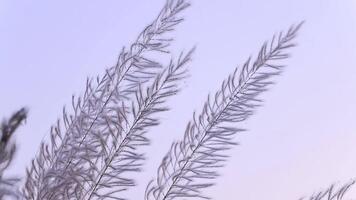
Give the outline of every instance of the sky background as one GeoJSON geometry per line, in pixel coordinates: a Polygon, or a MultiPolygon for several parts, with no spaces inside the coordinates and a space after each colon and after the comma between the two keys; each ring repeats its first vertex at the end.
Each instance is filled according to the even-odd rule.
{"type": "MultiPolygon", "coordinates": [[[[226,167],[220,170],[221,176],[214,187],[205,191],[215,199],[230,200],[255,200],[259,199],[276,200],[297,199],[326,187],[333,183],[345,183],[356,176],[356,0],[216,0],[202,1],[194,0],[191,7],[184,13],[186,20],[173,34],[176,40],[171,47],[173,56],[197,44],[197,49],[190,67],[191,77],[186,81],[183,92],[169,100],[170,111],[162,115],[162,125],[151,129],[149,136],[152,140],[152,146],[145,148],[148,158],[143,172],[137,176],[139,186],[126,194],[133,199],[142,199],[145,186],[149,180],[155,176],[157,166],[173,141],[182,138],[186,123],[190,120],[194,110],[199,111],[208,94],[214,92],[238,64],[242,64],[248,56],[256,54],[261,44],[277,31],[286,30],[291,24],[307,20],[297,39],[298,47],[292,50],[292,58],[284,62],[289,65],[284,74],[276,79],[277,84],[261,97],[266,101],[247,122],[235,126],[250,129],[235,138],[241,144],[228,153],[231,157],[226,167]]],[[[0,117],[6,117],[22,106],[27,106],[30,110],[27,122],[17,133],[18,154],[10,172],[22,175],[37,151],[40,142],[48,139],[50,127],[61,114],[63,105],[70,105],[71,95],[83,93],[87,76],[92,77],[103,73],[105,68],[113,65],[121,48],[130,44],[142,29],[155,18],[165,1],[161,0],[107,0],[103,1],[69,0],[56,1],[34,0],[0,0],[0,117]]],[[[356,187],[349,195],[356,198],[356,187]]]]}

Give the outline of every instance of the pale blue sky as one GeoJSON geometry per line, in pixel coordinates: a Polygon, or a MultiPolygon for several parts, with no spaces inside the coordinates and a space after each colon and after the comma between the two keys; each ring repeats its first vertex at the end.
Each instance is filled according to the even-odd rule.
{"type": "MultiPolygon", "coordinates": [[[[299,46],[292,51],[293,57],[287,61],[288,67],[284,74],[277,78],[277,84],[263,96],[265,103],[247,123],[237,125],[251,130],[235,138],[242,144],[230,152],[231,158],[226,167],[220,171],[222,175],[217,181],[218,185],[206,191],[216,199],[231,200],[255,200],[260,199],[277,200],[296,199],[338,181],[344,182],[356,176],[356,17],[356,0],[213,0],[199,1],[195,0],[185,14],[186,20],[174,34],[176,40],[171,49],[176,56],[180,51],[198,45],[190,70],[191,76],[184,86],[183,92],[169,101],[172,110],[162,116],[162,126],[151,129],[152,146],[146,148],[148,159],[143,173],[138,176],[139,187],[127,193],[134,199],[142,199],[145,185],[155,175],[158,164],[173,140],[182,138],[185,125],[191,117],[192,111],[200,109],[208,93],[216,90],[224,78],[250,55],[256,53],[262,42],[270,38],[274,32],[287,29],[289,25],[303,20],[307,22],[297,38],[299,46]]],[[[143,27],[154,18],[163,5],[164,0],[110,0],[100,1],[68,0],[56,1],[34,0],[0,0],[0,88],[1,94],[0,117],[5,117],[21,106],[27,106],[31,111],[26,125],[18,133],[19,151],[12,172],[22,174],[37,150],[39,143],[48,135],[50,127],[61,114],[62,106],[70,103],[72,93],[79,94],[84,90],[86,77],[104,73],[105,68],[114,64],[120,48],[134,40],[143,27]]],[[[356,187],[352,195],[356,196],[356,187]]]]}

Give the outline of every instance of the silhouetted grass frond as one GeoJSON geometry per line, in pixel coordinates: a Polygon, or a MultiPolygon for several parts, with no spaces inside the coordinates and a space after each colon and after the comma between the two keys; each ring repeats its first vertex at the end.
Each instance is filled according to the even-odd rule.
{"type": "Polygon", "coordinates": [[[318,192],[310,197],[305,197],[298,199],[301,200],[343,200],[345,196],[345,195],[351,188],[355,183],[355,180],[353,180],[345,184],[338,188],[334,185],[332,185],[327,189],[323,191],[318,192]]]}
{"type": "Polygon", "coordinates": [[[238,68],[223,82],[220,90],[212,97],[209,96],[200,115],[193,114],[193,120],[187,125],[184,137],[182,141],[173,143],[171,148],[159,167],[156,179],[151,181],[146,188],[145,200],[154,200],[191,199],[209,198],[201,193],[202,189],[206,188],[214,184],[213,180],[218,176],[217,168],[222,167],[228,155],[224,152],[236,144],[233,140],[234,136],[244,129],[236,128],[236,123],[246,120],[254,111],[257,106],[261,105],[261,101],[258,97],[261,93],[267,90],[272,83],[271,78],[282,73],[283,66],[275,62],[288,58],[289,54],[285,51],[294,46],[293,42],[302,23],[296,26],[292,26],[286,33],[281,33],[274,36],[270,42],[264,43],[257,57],[253,62],[249,58],[240,71],[238,68]]]}
{"type": "MultiPolygon", "coordinates": [[[[122,126],[126,116],[132,112],[133,108],[129,109],[125,106],[135,98],[137,90],[155,80],[162,69],[162,64],[149,58],[148,54],[157,53],[168,53],[167,48],[172,40],[172,38],[164,36],[171,31],[184,19],[178,15],[190,5],[185,0],[169,0],[165,5],[156,19],[149,25],[144,30],[137,39],[127,50],[123,48],[116,65],[106,70],[106,74],[101,78],[87,81],[85,93],[82,98],[77,99],[73,97],[73,114],[68,114],[64,108],[63,113],[63,120],[51,129],[51,139],[50,143],[42,143],[39,153],[32,163],[32,165],[27,171],[27,177],[25,187],[23,190],[24,196],[28,199],[64,199],[77,198],[83,190],[83,184],[95,180],[95,164],[101,157],[104,152],[96,152],[98,147],[99,139],[112,137],[112,130],[119,131],[123,131],[122,126]]],[[[117,142],[112,139],[111,142],[117,142]]]]}
{"type": "Polygon", "coordinates": [[[4,171],[8,168],[12,161],[14,157],[16,150],[16,144],[10,141],[16,130],[27,117],[27,111],[24,107],[11,116],[9,120],[5,120],[1,123],[0,130],[0,187],[0,200],[7,196],[10,196],[18,198],[19,196],[16,185],[20,179],[16,177],[8,178],[4,178],[4,171]]]}

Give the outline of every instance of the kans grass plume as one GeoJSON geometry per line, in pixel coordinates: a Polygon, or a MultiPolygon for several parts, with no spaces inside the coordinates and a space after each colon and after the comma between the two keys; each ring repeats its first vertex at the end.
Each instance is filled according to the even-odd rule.
{"type": "Polygon", "coordinates": [[[17,129],[27,117],[27,110],[24,108],[22,108],[16,112],[7,120],[3,120],[0,126],[0,199],[11,196],[19,199],[19,192],[17,189],[16,184],[21,180],[17,177],[5,178],[3,173],[8,169],[10,165],[13,160],[16,150],[16,144],[11,142],[11,138],[13,137],[14,133],[17,129]]]}
{"type": "Polygon", "coordinates": [[[282,32],[274,36],[270,42],[265,42],[262,46],[255,61],[249,58],[242,67],[241,69],[237,68],[222,84],[220,90],[216,92],[214,96],[209,96],[200,114],[193,113],[193,120],[189,122],[186,128],[183,140],[173,143],[169,151],[158,168],[157,177],[148,184],[145,196],[145,200],[161,200],[210,198],[202,193],[202,189],[212,186],[218,175],[217,168],[223,167],[228,156],[226,151],[236,144],[233,140],[234,136],[244,130],[237,127],[238,123],[243,121],[253,114],[255,108],[261,105],[261,100],[258,96],[263,92],[274,82],[270,79],[281,73],[284,66],[278,62],[289,57],[288,50],[295,46],[293,40],[296,36],[302,24],[301,22],[298,26],[293,26],[285,33],[282,32]]]}
{"type": "Polygon", "coordinates": [[[185,0],[168,0],[155,20],[142,31],[135,42],[127,49],[123,49],[116,65],[106,70],[106,74],[101,78],[87,81],[85,93],[81,98],[73,98],[72,105],[74,111],[70,114],[63,108],[63,119],[51,128],[51,143],[42,143],[40,151],[27,172],[27,177],[23,193],[26,199],[100,199],[112,197],[134,185],[134,180],[127,176],[128,172],[139,171],[144,157],[136,151],[137,146],[148,144],[148,140],[144,135],[148,127],[158,124],[158,120],[152,118],[152,114],[166,110],[163,104],[167,97],[174,95],[178,91],[177,85],[180,80],[185,77],[185,65],[190,60],[191,52],[186,55],[182,55],[176,62],[173,61],[166,67],[161,63],[151,59],[152,54],[157,55],[162,53],[167,54],[169,45],[173,39],[165,34],[172,31],[184,19],[179,14],[190,5],[185,0]],[[103,192],[99,191],[104,188],[103,192]]]}
{"type": "MultiPolygon", "coordinates": [[[[72,112],[63,109],[63,117],[51,128],[50,141],[42,142],[38,155],[33,159],[32,164],[27,170],[27,174],[20,198],[28,200],[47,200],[77,199],[81,200],[98,199],[125,199],[121,193],[136,185],[130,175],[140,171],[145,157],[138,147],[149,144],[147,133],[150,127],[159,125],[158,114],[169,109],[165,104],[168,98],[179,92],[179,84],[187,75],[187,65],[191,61],[194,48],[186,53],[181,53],[177,60],[170,55],[168,49],[173,39],[168,33],[173,31],[183,20],[181,14],[190,4],[184,0],[168,0],[156,18],[144,29],[130,46],[122,49],[116,65],[106,70],[104,75],[95,79],[88,79],[84,93],[81,97],[72,97],[72,112]],[[166,64],[151,58],[161,54],[172,59],[166,64]]],[[[294,39],[302,24],[294,25],[286,32],[282,32],[274,36],[271,41],[264,43],[255,59],[249,58],[241,68],[237,68],[222,84],[220,90],[208,98],[200,114],[193,113],[193,120],[187,125],[183,140],[174,143],[158,168],[157,177],[148,184],[144,196],[145,200],[161,200],[210,198],[203,194],[203,189],[214,185],[214,181],[218,176],[218,168],[223,167],[228,157],[227,151],[235,145],[234,138],[236,134],[245,130],[237,125],[253,114],[256,108],[261,105],[260,94],[266,91],[273,82],[273,77],[279,75],[285,66],[280,62],[289,57],[289,49],[295,46],[294,39]]],[[[16,147],[8,142],[14,131],[26,116],[26,112],[23,108],[1,126],[0,157],[0,200],[5,195],[20,196],[13,188],[18,179],[3,179],[3,173],[12,160],[16,147]]],[[[319,196],[333,196],[327,200],[339,200],[354,182],[334,192],[333,187],[311,199],[320,200],[319,196]]]]}
{"type": "Polygon", "coordinates": [[[346,200],[345,196],[348,191],[352,188],[355,183],[355,180],[353,180],[345,184],[338,188],[338,187],[333,184],[328,188],[326,190],[320,191],[309,197],[305,197],[298,199],[301,200],[344,200],[344,199],[346,200]]]}

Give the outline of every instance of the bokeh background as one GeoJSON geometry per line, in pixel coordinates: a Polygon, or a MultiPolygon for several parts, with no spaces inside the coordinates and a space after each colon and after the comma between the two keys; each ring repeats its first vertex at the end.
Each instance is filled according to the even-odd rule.
{"type": "MultiPolygon", "coordinates": [[[[149,135],[153,144],[145,149],[148,158],[143,172],[137,176],[139,186],[125,194],[133,199],[142,199],[146,183],[155,176],[157,166],[173,141],[182,138],[184,129],[194,110],[199,111],[208,94],[218,89],[222,80],[249,56],[257,53],[260,45],[277,31],[286,30],[291,24],[307,20],[297,39],[299,46],[292,50],[292,58],[286,61],[288,67],[271,90],[263,95],[265,102],[258,112],[245,123],[235,125],[250,130],[235,137],[240,144],[229,153],[231,157],[226,167],[220,170],[222,176],[217,181],[217,185],[205,191],[215,199],[234,200],[238,199],[251,200],[262,199],[279,200],[294,199],[311,194],[333,183],[345,183],[356,176],[356,0],[214,0],[204,1],[192,0],[192,6],[184,14],[186,21],[173,33],[176,40],[171,48],[173,55],[177,56],[180,50],[186,50],[197,44],[197,50],[190,68],[191,76],[184,85],[181,93],[168,102],[172,110],[162,115],[162,125],[151,129],[149,135]]],[[[50,127],[61,116],[63,105],[70,105],[71,95],[83,93],[87,76],[92,77],[103,73],[105,68],[113,65],[121,48],[130,44],[144,27],[157,15],[166,0],[107,0],[103,1],[67,0],[57,1],[35,0],[0,0],[0,117],[6,117],[23,105],[31,109],[27,122],[17,133],[19,148],[11,173],[24,176],[26,167],[35,155],[41,141],[47,140],[50,127]]],[[[356,188],[348,195],[356,199],[356,188]]]]}

